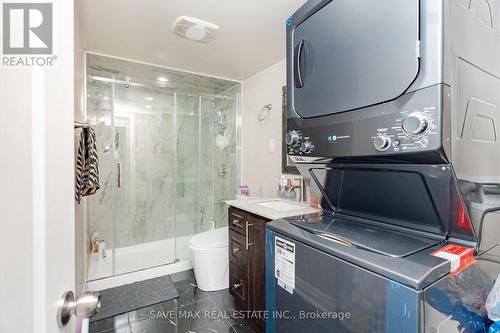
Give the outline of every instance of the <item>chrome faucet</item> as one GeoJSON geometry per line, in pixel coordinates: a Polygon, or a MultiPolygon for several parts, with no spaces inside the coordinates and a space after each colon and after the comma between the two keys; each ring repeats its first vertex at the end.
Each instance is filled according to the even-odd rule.
{"type": "Polygon", "coordinates": [[[301,183],[301,185],[293,185],[289,187],[288,192],[291,193],[296,189],[300,189],[300,191],[298,191],[298,199],[296,196],[296,200],[299,201],[303,201],[303,187],[304,189],[303,183],[303,179],[301,178],[297,178],[294,180],[299,180],[301,183]]]}

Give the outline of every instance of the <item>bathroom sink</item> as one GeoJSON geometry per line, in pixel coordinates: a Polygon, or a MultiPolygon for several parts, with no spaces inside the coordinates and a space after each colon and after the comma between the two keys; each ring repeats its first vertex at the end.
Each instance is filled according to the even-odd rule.
{"type": "Polygon", "coordinates": [[[302,209],[304,208],[304,206],[282,201],[276,200],[274,201],[268,201],[256,203],[256,205],[275,210],[280,211],[288,211],[302,209]]]}

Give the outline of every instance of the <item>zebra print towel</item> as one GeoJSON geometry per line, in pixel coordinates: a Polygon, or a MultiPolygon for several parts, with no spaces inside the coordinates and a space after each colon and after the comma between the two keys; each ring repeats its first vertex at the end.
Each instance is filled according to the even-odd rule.
{"type": "Polygon", "coordinates": [[[90,128],[83,128],[80,135],[77,152],[75,178],[75,198],[78,203],[80,203],[82,197],[93,194],[99,189],[99,175],[98,160],[96,144],[96,139],[94,130],[90,128]]]}

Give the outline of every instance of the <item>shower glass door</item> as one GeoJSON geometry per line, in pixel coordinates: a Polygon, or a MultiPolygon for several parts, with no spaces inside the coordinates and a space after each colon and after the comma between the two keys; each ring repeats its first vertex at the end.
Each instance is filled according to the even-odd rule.
{"type": "Polygon", "coordinates": [[[176,163],[175,117],[176,99],[175,93],[166,89],[145,87],[114,82],[113,142],[109,142],[113,145],[114,182],[111,186],[114,190],[114,245],[113,249],[114,263],[114,275],[171,263],[176,259],[175,201],[176,163]]]}
{"type": "Polygon", "coordinates": [[[177,93],[176,133],[177,137],[177,155],[176,240],[176,253],[179,260],[189,259],[188,241],[195,234],[215,228],[219,228],[227,225],[227,209],[225,201],[234,198],[238,175],[238,156],[237,141],[238,135],[237,120],[240,86],[225,91],[220,95],[199,95],[184,93],[177,93]]]}
{"type": "Polygon", "coordinates": [[[114,212],[113,207],[114,203],[113,199],[115,190],[116,179],[113,172],[115,168],[113,138],[113,110],[114,106],[113,99],[114,85],[106,81],[92,78],[87,81],[87,121],[96,132],[96,145],[99,162],[100,189],[94,195],[84,198],[82,204],[87,204],[88,223],[87,227],[88,233],[88,246],[90,251],[88,269],[88,279],[93,280],[113,275],[113,250],[114,246],[113,219],[114,212]],[[94,241],[104,241],[106,246],[106,258],[101,258],[96,251],[94,241]]]}
{"type": "Polygon", "coordinates": [[[239,179],[239,111],[241,87],[238,83],[114,58],[87,54],[87,109],[86,120],[96,133],[100,180],[100,188],[94,195],[84,198],[82,204],[87,205],[88,245],[95,244],[95,240],[105,241],[106,258],[90,250],[88,276],[89,281],[164,265],[180,261],[179,268],[189,264],[189,239],[197,233],[228,225],[225,200],[234,199],[239,179]]]}
{"type": "Polygon", "coordinates": [[[200,135],[200,130],[202,125],[200,121],[200,96],[186,93],[176,93],[177,102],[176,125],[177,146],[176,167],[177,172],[176,181],[176,204],[175,208],[176,220],[176,230],[177,248],[176,252],[178,260],[184,260],[189,259],[189,251],[188,244],[190,237],[200,231],[200,195],[202,188],[200,180],[203,176],[199,172],[208,166],[201,160],[200,153],[200,146],[208,144],[200,135]]]}

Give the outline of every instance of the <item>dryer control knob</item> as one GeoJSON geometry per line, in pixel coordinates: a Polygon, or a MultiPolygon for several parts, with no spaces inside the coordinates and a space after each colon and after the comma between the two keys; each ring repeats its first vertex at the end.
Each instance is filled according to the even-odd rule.
{"type": "Polygon", "coordinates": [[[290,146],[294,146],[300,143],[301,139],[301,137],[299,133],[293,130],[287,133],[285,139],[286,144],[290,146]]]}
{"type": "Polygon", "coordinates": [[[301,145],[300,149],[303,153],[307,154],[311,153],[314,148],[314,144],[307,140],[303,143],[301,145]]]}
{"type": "Polygon", "coordinates": [[[391,139],[386,135],[378,135],[374,140],[374,147],[379,151],[385,151],[390,147],[391,143],[391,139]]]}
{"type": "Polygon", "coordinates": [[[429,117],[425,114],[421,112],[413,112],[403,119],[402,126],[403,131],[408,135],[419,135],[423,134],[427,131],[430,126],[430,121],[429,117]]]}

